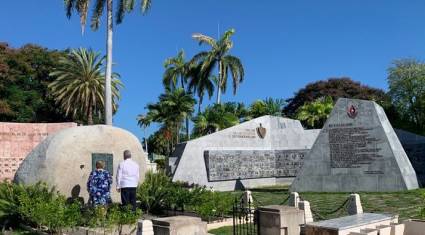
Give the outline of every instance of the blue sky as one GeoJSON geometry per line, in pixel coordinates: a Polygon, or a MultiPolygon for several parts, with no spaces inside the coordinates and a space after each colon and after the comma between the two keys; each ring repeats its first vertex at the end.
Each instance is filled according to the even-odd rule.
{"type": "MultiPolygon", "coordinates": [[[[359,0],[355,1],[333,0],[310,1],[304,0],[291,1],[275,0],[254,1],[240,0],[153,0],[152,10],[144,17],[137,11],[125,17],[124,23],[115,27],[114,40],[114,70],[121,74],[125,87],[122,91],[122,98],[119,111],[114,118],[115,125],[129,130],[141,138],[143,134],[136,124],[135,117],[140,113],[147,112],[144,108],[148,102],[155,102],[162,89],[163,62],[167,57],[174,56],[180,48],[185,49],[188,58],[204,48],[191,39],[191,33],[198,32],[217,37],[218,31],[222,32],[231,27],[235,28],[234,45],[231,53],[242,59],[246,72],[245,80],[234,97],[229,91],[224,97],[224,101],[242,101],[246,103],[267,97],[288,98],[296,91],[310,82],[331,77],[347,76],[370,86],[387,89],[387,69],[393,60],[401,58],[416,58],[423,61],[425,50],[425,0],[373,0],[359,0]]],[[[65,16],[63,1],[59,0],[42,1],[30,0],[2,1],[0,9],[0,41],[5,41],[15,47],[28,43],[35,43],[50,48],[60,49],[80,47],[90,47],[99,51],[105,52],[105,38],[104,23],[99,31],[93,32],[88,29],[85,35],[81,35],[78,16],[68,20],[65,16]]],[[[156,129],[154,125],[148,130],[149,134],[156,129]]]]}

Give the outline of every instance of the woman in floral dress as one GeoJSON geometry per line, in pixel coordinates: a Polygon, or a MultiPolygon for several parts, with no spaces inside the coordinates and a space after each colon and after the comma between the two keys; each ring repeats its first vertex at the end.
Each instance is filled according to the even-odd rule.
{"type": "Polygon", "coordinates": [[[111,203],[111,196],[110,191],[112,183],[112,178],[110,174],[107,170],[103,170],[105,165],[103,161],[96,161],[96,170],[91,173],[87,183],[87,187],[90,197],[89,201],[92,205],[97,206],[103,206],[111,203]]]}

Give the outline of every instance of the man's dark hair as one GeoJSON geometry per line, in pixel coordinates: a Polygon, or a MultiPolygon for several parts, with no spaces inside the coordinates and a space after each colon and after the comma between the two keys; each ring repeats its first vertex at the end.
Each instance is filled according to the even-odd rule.
{"type": "Polygon", "coordinates": [[[123,154],[124,155],[124,159],[127,159],[131,158],[131,152],[129,150],[125,150],[123,154]]]}

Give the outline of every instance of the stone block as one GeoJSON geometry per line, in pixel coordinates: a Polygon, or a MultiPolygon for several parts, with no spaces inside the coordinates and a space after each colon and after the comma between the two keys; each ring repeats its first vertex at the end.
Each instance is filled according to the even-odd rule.
{"type": "Polygon", "coordinates": [[[375,228],[378,230],[378,234],[381,235],[391,235],[391,226],[389,225],[380,225],[375,228]]]}
{"type": "Polygon", "coordinates": [[[404,235],[405,227],[405,225],[404,224],[392,223],[390,224],[391,228],[391,233],[389,234],[394,235],[404,235]]]}
{"type": "Polygon", "coordinates": [[[361,202],[359,194],[350,194],[347,208],[349,216],[350,215],[351,215],[363,213],[362,205],[361,202]]]}
{"type": "Polygon", "coordinates": [[[152,221],[150,220],[139,220],[138,223],[137,231],[137,235],[154,235],[153,226],[152,221]]]}
{"type": "Polygon", "coordinates": [[[367,228],[365,229],[361,229],[360,232],[361,233],[365,235],[378,235],[378,230],[376,229],[367,228]]]}
{"type": "Polygon", "coordinates": [[[291,192],[289,197],[288,204],[288,205],[293,207],[297,207],[300,200],[300,197],[298,193],[296,192],[291,192]]]}
{"type": "Polygon", "coordinates": [[[243,206],[247,208],[248,206],[253,207],[253,199],[251,191],[247,190],[245,191],[244,192],[242,197],[243,201],[243,206]]]}
{"type": "Polygon", "coordinates": [[[202,221],[199,217],[181,216],[173,216],[169,217],[154,219],[152,220],[154,233],[156,235],[207,235],[207,223],[202,221]]]}
{"type": "Polygon", "coordinates": [[[425,221],[423,220],[415,220],[411,219],[409,220],[403,221],[404,227],[404,234],[409,235],[421,235],[425,234],[425,221]]]}
{"type": "Polygon", "coordinates": [[[272,206],[260,207],[258,208],[259,214],[259,228],[260,234],[275,235],[300,235],[300,225],[305,224],[304,217],[304,211],[301,210],[295,207],[284,206],[278,205],[270,205],[272,206]]]}
{"type": "Polygon", "coordinates": [[[308,223],[305,225],[306,235],[340,235],[359,234],[374,234],[374,231],[377,231],[377,226],[387,225],[388,226],[395,221],[394,217],[390,215],[367,213],[359,214],[332,219],[318,222],[308,223]]]}
{"type": "Polygon", "coordinates": [[[307,201],[301,201],[298,203],[298,207],[299,209],[304,211],[304,217],[305,223],[308,223],[313,222],[313,217],[312,212],[310,207],[310,203],[307,201]]]}

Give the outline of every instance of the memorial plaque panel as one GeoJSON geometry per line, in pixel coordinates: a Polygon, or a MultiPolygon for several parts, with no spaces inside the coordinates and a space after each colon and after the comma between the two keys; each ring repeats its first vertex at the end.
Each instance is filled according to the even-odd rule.
{"type": "Polygon", "coordinates": [[[92,170],[95,170],[96,168],[96,162],[99,161],[103,161],[105,164],[105,170],[107,170],[112,176],[113,174],[113,154],[105,153],[92,153],[92,170]]]}
{"type": "Polygon", "coordinates": [[[216,181],[242,179],[277,177],[294,177],[302,165],[303,159],[308,150],[304,149],[302,150],[215,150],[205,151],[204,155],[208,178],[209,181],[216,181]]]}
{"type": "MultiPolygon", "coordinates": [[[[375,160],[384,156],[377,153],[381,150],[377,146],[379,139],[375,138],[369,133],[372,129],[371,128],[357,127],[350,123],[345,124],[333,124],[329,125],[329,143],[331,162],[331,168],[359,168],[366,165],[370,165],[375,160]]],[[[364,173],[376,174],[380,174],[380,172],[366,172],[364,173]]]]}

